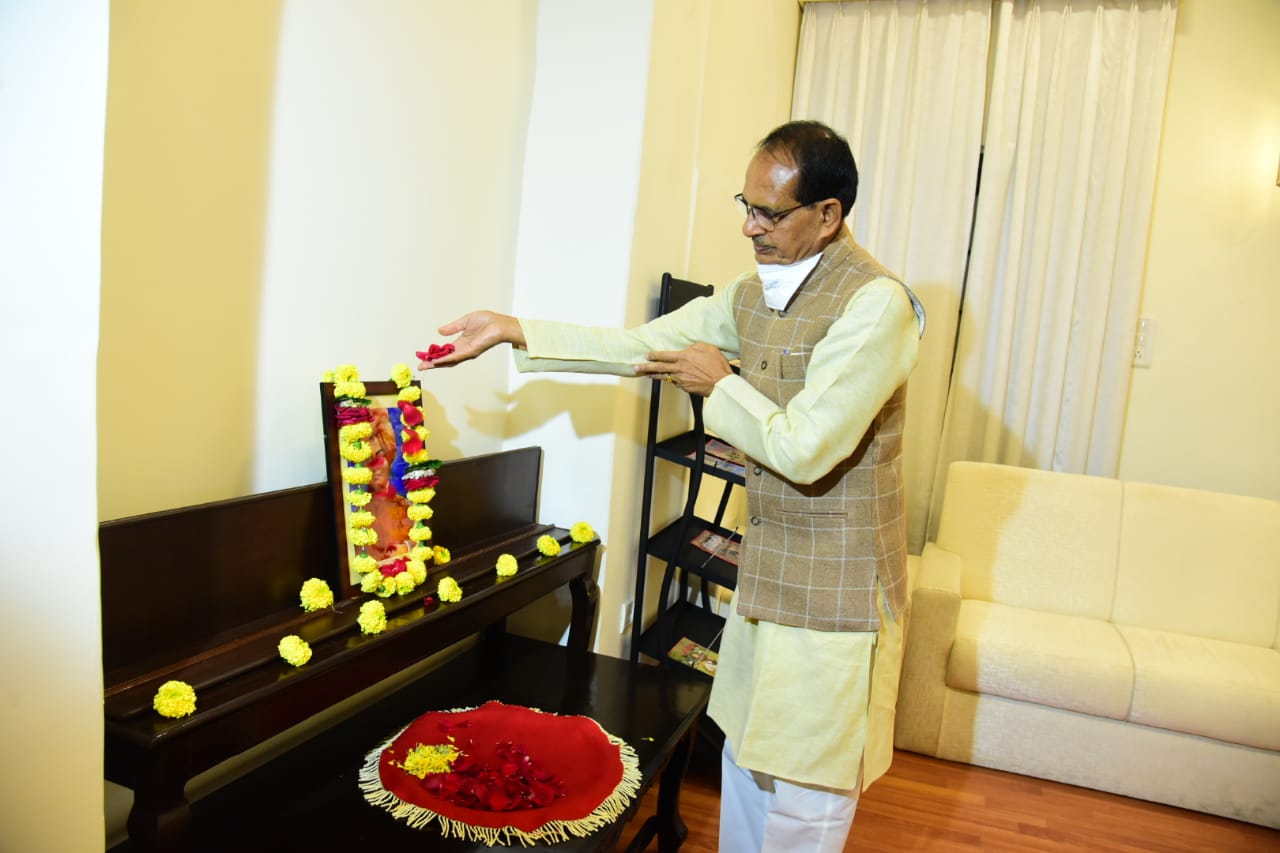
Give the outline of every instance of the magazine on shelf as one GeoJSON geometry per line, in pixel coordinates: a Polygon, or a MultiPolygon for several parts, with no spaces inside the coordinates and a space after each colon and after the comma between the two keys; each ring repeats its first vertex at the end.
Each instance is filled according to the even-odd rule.
{"type": "Polygon", "coordinates": [[[691,544],[713,556],[735,565],[739,564],[741,541],[715,533],[709,530],[703,530],[693,539],[691,544]]]}
{"type": "MultiPolygon", "coordinates": [[[[706,463],[718,469],[741,476],[745,476],[746,457],[740,450],[716,438],[708,438],[705,445],[706,455],[706,463]]],[[[686,454],[688,458],[695,458],[697,451],[686,454]]]]}
{"type": "Polygon", "coordinates": [[[668,656],[671,658],[708,675],[715,676],[718,663],[718,654],[686,637],[682,639],[668,651],[668,656]]]}

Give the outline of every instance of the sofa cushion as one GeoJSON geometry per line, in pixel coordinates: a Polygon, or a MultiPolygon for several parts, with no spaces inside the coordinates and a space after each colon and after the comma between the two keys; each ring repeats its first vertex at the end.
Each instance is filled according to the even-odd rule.
{"type": "Polygon", "coordinates": [[[954,462],[949,469],[936,544],[960,556],[963,562],[962,596],[1062,614],[1103,619],[1110,618],[1114,593],[1121,506],[1121,484],[1118,480],[984,463],[954,462]]]}
{"type": "Polygon", "coordinates": [[[1112,622],[1265,647],[1274,646],[1280,614],[1280,502],[1276,501],[1128,481],[1122,486],[1124,495],[1115,604],[1112,622]]]}
{"type": "Polygon", "coordinates": [[[1280,750],[1280,652],[1270,647],[1258,647],[1119,624],[1118,628],[1128,645],[1134,660],[1135,682],[1130,721],[1263,749],[1280,750]]]}
{"type": "Polygon", "coordinates": [[[950,687],[1036,703],[1121,720],[1128,714],[1133,685],[1133,668],[1126,645],[1113,625],[1101,620],[1062,615],[970,599],[961,601],[956,632],[950,655],[946,679],[950,687]]]}

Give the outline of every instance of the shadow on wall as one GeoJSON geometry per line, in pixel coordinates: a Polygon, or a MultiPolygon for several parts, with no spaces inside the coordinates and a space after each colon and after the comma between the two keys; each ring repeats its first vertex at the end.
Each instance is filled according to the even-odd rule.
{"type": "Polygon", "coordinates": [[[248,4],[112,3],[103,189],[101,317],[98,388],[99,518],[114,518],[244,494],[252,489],[253,443],[230,438],[254,435],[256,387],[271,149],[282,5],[279,1],[248,4]],[[146,431],[146,465],[138,465],[139,421],[137,407],[120,403],[162,393],[173,427],[146,431]]]}

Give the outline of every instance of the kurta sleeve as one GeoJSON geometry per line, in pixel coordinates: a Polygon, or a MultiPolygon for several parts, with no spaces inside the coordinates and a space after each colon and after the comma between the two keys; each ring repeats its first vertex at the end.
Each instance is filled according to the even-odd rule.
{"type": "Polygon", "coordinates": [[[907,290],[894,280],[879,278],[861,287],[813,350],[802,389],[784,409],[735,374],[718,381],[704,406],[707,427],[754,459],[795,483],[813,483],[852,455],[876,415],[898,387],[905,383],[917,359],[921,324],[907,290]]]}
{"type": "Polygon", "coordinates": [[[715,346],[730,359],[737,357],[738,339],[732,309],[732,296],[740,279],[719,292],[693,300],[677,310],[632,329],[612,329],[541,320],[520,320],[526,341],[526,350],[513,350],[516,367],[521,372],[539,372],[560,371],[635,376],[634,365],[647,361],[647,354],[652,351],[683,349],[699,341],[715,346]]]}

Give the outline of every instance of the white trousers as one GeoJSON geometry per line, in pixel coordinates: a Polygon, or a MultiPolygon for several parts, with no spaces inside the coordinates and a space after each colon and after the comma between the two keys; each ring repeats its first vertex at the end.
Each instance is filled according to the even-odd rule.
{"type": "Polygon", "coordinates": [[[736,764],[727,740],[722,752],[721,806],[719,828],[719,853],[842,853],[854,817],[859,790],[841,791],[795,783],[749,770],[736,764]]]}

